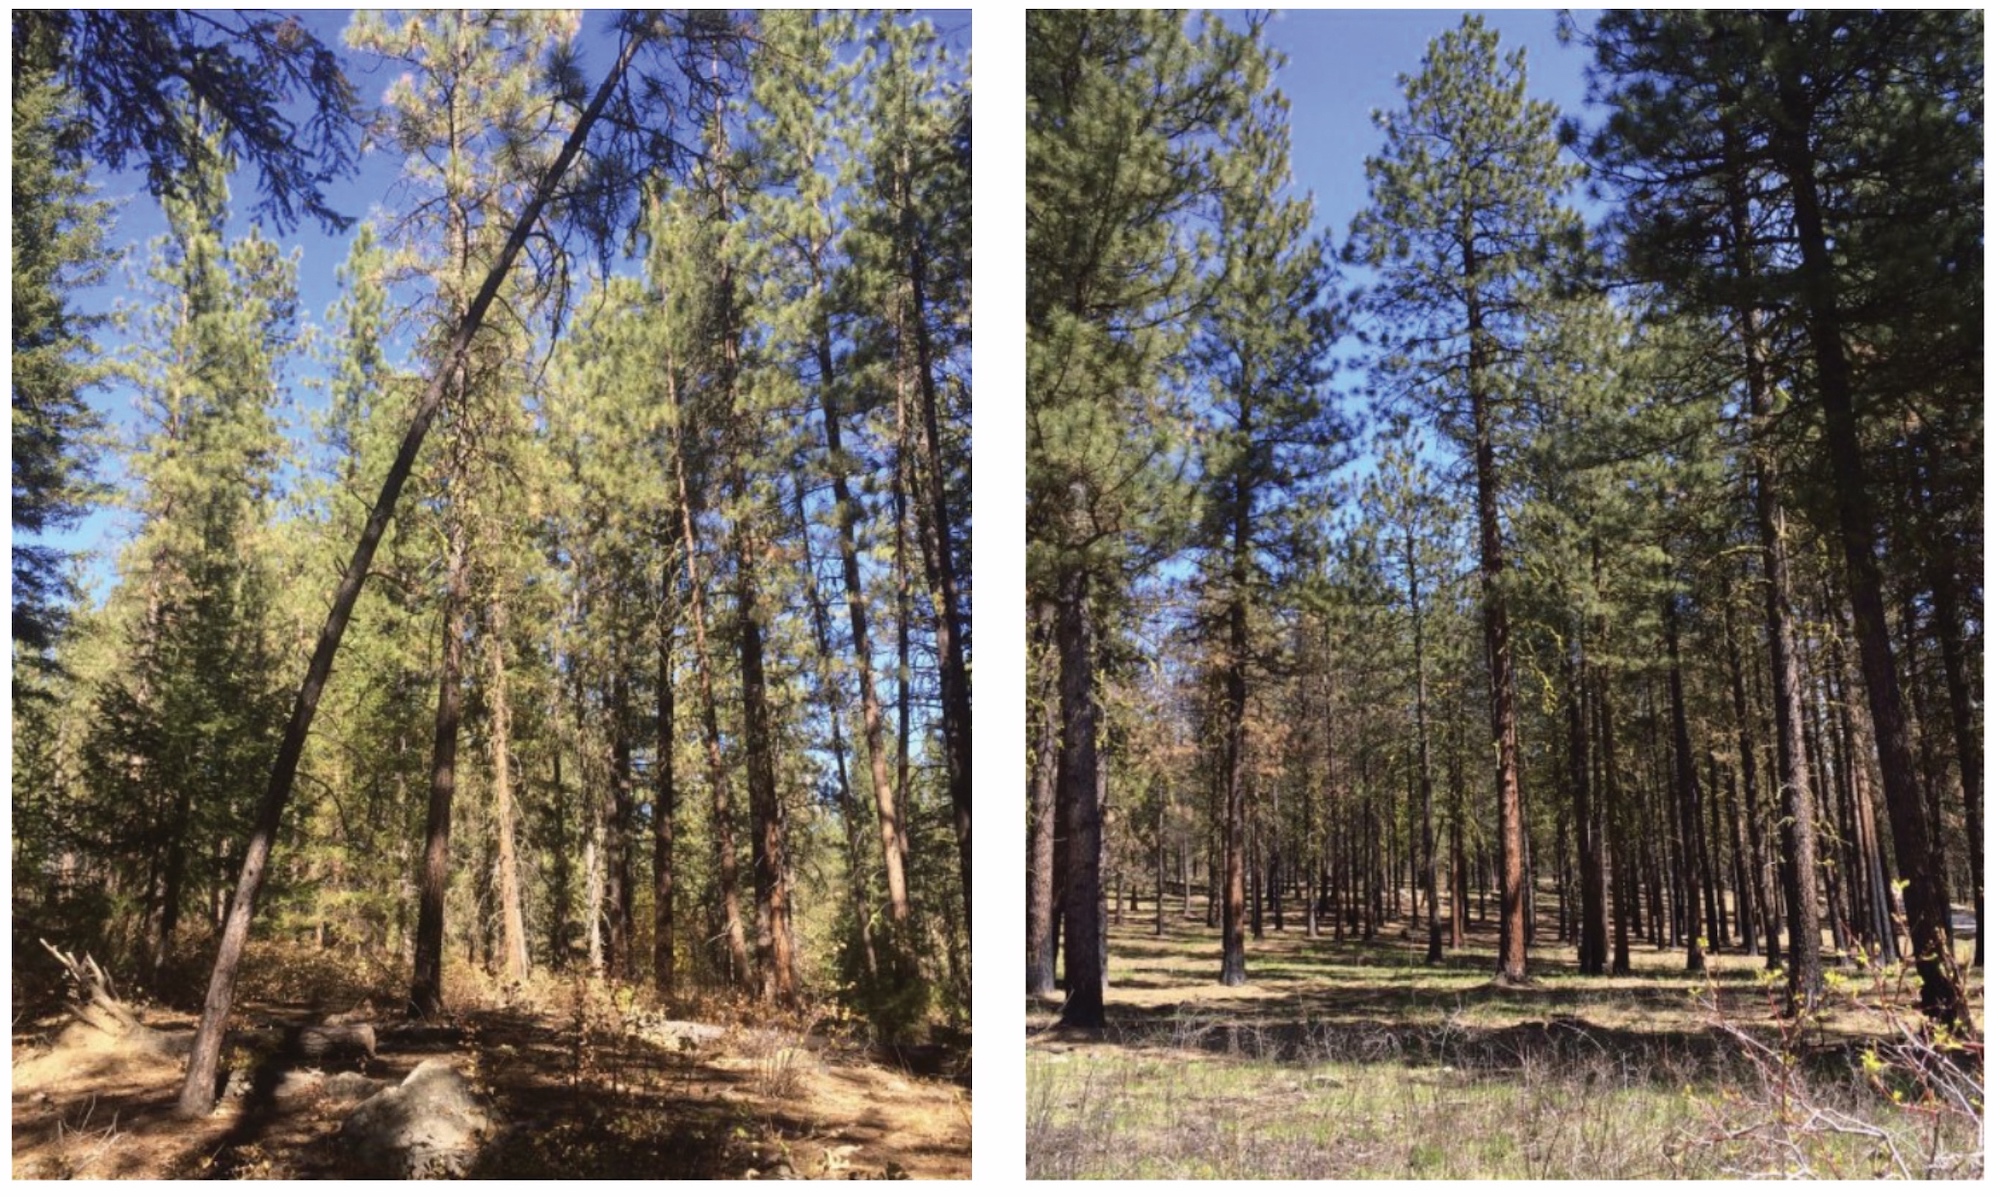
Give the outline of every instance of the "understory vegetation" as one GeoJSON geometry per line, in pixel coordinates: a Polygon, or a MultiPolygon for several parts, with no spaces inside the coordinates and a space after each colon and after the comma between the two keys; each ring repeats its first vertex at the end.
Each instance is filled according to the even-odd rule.
{"type": "MultiPolygon", "coordinates": [[[[1688,979],[1671,953],[1641,951],[1627,977],[1589,978],[1554,973],[1554,952],[1535,953],[1544,978],[1531,987],[1497,988],[1480,954],[1426,966],[1421,945],[1391,923],[1369,944],[1270,932],[1250,948],[1257,982],[1228,990],[1210,979],[1200,926],[1173,921],[1165,938],[1152,935],[1148,916],[1112,932],[1111,1027],[1101,1038],[1060,1030],[1048,1005],[1030,1003],[1026,1119],[1031,1178],[1536,1179],[1795,1177],[1975,1178],[1983,1174],[1983,1061],[1976,1046],[1932,1040],[1909,1015],[1910,977],[1860,969],[1828,973],[1835,996],[1808,1025],[1782,1020],[1782,979],[1745,960],[1717,957],[1705,977],[1688,979]]],[[[1476,927],[1475,943],[1492,939],[1492,927],[1476,927]]]]}

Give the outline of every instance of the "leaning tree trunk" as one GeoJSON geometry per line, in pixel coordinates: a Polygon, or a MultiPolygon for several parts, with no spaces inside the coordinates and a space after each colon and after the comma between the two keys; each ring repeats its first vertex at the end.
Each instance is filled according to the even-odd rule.
{"type": "Polygon", "coordinates": [[[468,348],[536,223],[603,111],[646,35],[640,32],[626,42],[612,68],[557,155],[537,183],[486,278],[447,343],[445,359],[416,406],[412,420],[335,593],[257,811],[238,882],[226,916],[189,1065],[176,1108],[182,1118],[205,1117],[213,1108],[220,1051],[257,898],[265,880],[269,859],[323,688],[375,553],[443,398],[448,381],[461,373],[468,348]]]}
{"type": "Polygon", "coordinates": [[[870,634],[866,593],[863,589],[856,529],[860,509],[851,492],[837,402],[832,383],[834,371],[830,331],[822,324],[816,335],[816,354],[821,376],[820,394],[827,449],[827,469],[833,490],[839,553],[849,616],[853,660],[862,712],[862,729],[878,823],[890,917],[898,932],[910,918],[902,845],[902,815],[890,778],[883,742],[883,718],[875,678],[874,650],[870,634]]]}

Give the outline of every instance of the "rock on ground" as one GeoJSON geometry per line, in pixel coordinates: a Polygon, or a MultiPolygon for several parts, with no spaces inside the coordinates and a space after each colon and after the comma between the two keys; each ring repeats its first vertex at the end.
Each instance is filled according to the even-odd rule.
{"type": "Polygon", "coordinates": [[[340,1136],[358,1171],[372,1176],[402,1178],[453,1178],[463,1176],[475,1162],[480,1146],[493,1134],[493,1117],[460,1072],[441,1060],[426,1060],[415,1068],[399,1086],[380,1092],[357,1105],[344,1122],[340,1136]]]}

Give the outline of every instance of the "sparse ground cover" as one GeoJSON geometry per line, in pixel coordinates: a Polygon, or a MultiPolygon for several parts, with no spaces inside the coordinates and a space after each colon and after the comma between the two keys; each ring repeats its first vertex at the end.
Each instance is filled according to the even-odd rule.
{"type": "Polygon", "coordinates": [[[285,1059],[239,1045],[223,1062],[236,1078],[211,1118],[189,1122],[173,1117],[194,1016],[162,1007],[142,1011],[146,1025],[164,1032],[164,1053],[62,1027],[60,1018],[22,1019],[14,1028],[12,1087],[12,1173],[15,1178],[339,1178],[371,1175],[373,1167],[340,1144],[341,1123],[370,1090],[347,1071],[393,1086],[425,1059],[457,1067],[492,1109],[494,1129],[470,1174],[487,1178],[965,1177],[970,1175],[970,1067],[963,1053],[915,1051],[916,1067],[844,1041],[807,1015],[774,1022],[766,1012],[699,1011],[722,1029],[713,1039],[656,1033],[663,1017],[637,993],[581,983],[550,983],[503,995],[465,969],[446,973],[456,1016],[435,1027],[367,1013],[368,988],[317,975],[280,978],[289,956],[269,949],[256,954],[250,997],[238,1009],[239,1043],[255,1043],[257,1027],[311,1024],[348,1014],[371,1017],[378,1035],[377,1053],[366,1061],[285,1059]]]}
{"type": "MultiPolygon", "coordinates": [[[[1536,982],[1530,987],[1495,986],[1493,929],[1480,927],[1444,968],[1424,966],[1422,944],[1391,923],[1371,942],[1306,939],[1296,922],[1251,944],[1249,985],[1221,987],[1216,933],[1199,923],[1170,919],[1166,937],[1154,938],[1150,909],[1111,928],[1109,1030],[1100,1037],[1058,1031],[1051,1001],[1028,1004],[1027,1165],[1031,1178],[1659,1178],[1749,1176],[1979,1176],[1983,1070],[1977,1046],[1943,1054],[1912,1039],[1914,984],[1846,971],[1828,1015],[1807,1026],[1784,1027],[1758,957],[1714,954],[1706,977],[1688,977],[1679,954],[1633,948],[1634,975],[1607,979],[1578,977],[1569,948],[1541,941],[1532,954],[1536,982]],[[1902,1065],[1913,1055],[1947,1071],[1926,1085],[1902,1065]]],[[[1970,975],[1976,1011],[1983,1008],[1983,975],[1970,975]]]]}

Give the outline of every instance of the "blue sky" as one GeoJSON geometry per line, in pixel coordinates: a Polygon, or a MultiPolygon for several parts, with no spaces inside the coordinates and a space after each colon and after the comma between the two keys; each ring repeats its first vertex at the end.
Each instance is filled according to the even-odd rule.
{"type": "MultiPolygon", "coordinates": [[[[1590,52],[1580,45],[1563,45],[1557,39],[1557,10],[1396,9],[1392,10],[1292,10],[1275,12],[1266,27],[1266,41],[1288,57],[1275,82],[1291,103],[1293,184],[1314,194],[1318,224],[1333,231],[1336,244],[1344,243],[1354,215],[1368,202],[1365,160],[1383,149],[1384,137],[1373,121],[1375,111],[1399,111],[1407,104],[1397,76],[1416,73],[1432,39],[1459,25],[1467,10],[1476,12],[1499,34],[1501,55],[1526,48],[1529,97],[1555,103],[1563,115],[1594,123],[1584,106],[1584,75],[1590,52]]],[[[1364,381],[1356,372],[1343,369],[1334,376],[1335,400],[1355,408],[1354,393],[1364,381]]],[[[1344,265],[1338,282],[1343,295],[1368,282],[1367,271],[1344,265]]],[[[1347,473],[1354,477],[1370,468],[1373,458],[1364,445],[1347,473]]],[[[1595,11],[1574,11],[1578,26],[1587,29],[1595,22],[1595,11]]],[[[1595,217],[1579,188],[1571,198],[1589,219],[1595,217]]],[[[1356,348],[1350,340],[1337,348],[1344,358],[1356,348]]]]}
{"type": "MultiPolygon", "coordinates": [[[[1298,184],[1315,192],[1320,220],[1344,236],[1351,217],[1367,202],[1363,161],[1382,148],[1383,138],[1370,119],[1372,111],[1401,109],[1404,101],[1396,76],[1416,71],[1431,39],[1459,24],[1464,10],[1398,10],[1290,10],[1276,13],[1267,27],[1267,40],[1291,59],[1277,75],[1278,86],[1292,101],[1293,170],[1298,184]]],[[[1477,10],[1500,35],[1502,53],[1526,46],[1531,97],[1554,102],[1568,115],[1583,115],[1583,76],[1589,53],[1581,46],[1561,46],[1556,39],[1556,10],[1477,10]]],[[[1577,12],[1578,24],[1588,27],[1594,14],[1577,12]]]]}

